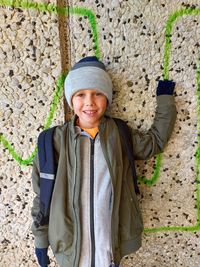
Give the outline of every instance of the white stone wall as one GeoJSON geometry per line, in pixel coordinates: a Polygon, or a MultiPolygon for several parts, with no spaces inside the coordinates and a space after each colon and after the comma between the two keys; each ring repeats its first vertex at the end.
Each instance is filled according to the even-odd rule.
{"type": "MultiPolygon", "coordinates": [[[[140,185],[141,191],[140,199],[146,231],[143,240],[143,246],[137,253],[125,257],[122,262],[122,266],[155,267],[167,267],[172,266],[197,267],[200,263],[200,227],[190,231],[185,231],[185,226],[190,228],[197,225],[198,202],[200,201],[200,190],[195,182],[198,178],[195,153],[198,147],[198,119],[197,72],[200,47],[200,13],[196,15],[191,14],[178,17],[173,25],[169,63],[169,78],[176,82],[176,100],[178,112],[178,116],[173,135],[162,156],[159,178],[153,186],[140,185]]],[[[165,30],[168,17],[179,10],[191,7],[200,9],[199,0],[162,0],[94,1],[86,0],[78,1],[70,0],[68,4],[72,7],[82,7],[92,10],[96,17],[100,51],[100,59],[105,63],[114,82],[114,98],[109,114],[128,120],[129,124],[142,130],[148,129],[152,122],[156,105],[155,92],[158,79],[162,78],[164,73],[165,30]]],[[[57,15],[27,10],[21,11],[4,7],[0,9],[1,20],[0,27],[0,55],[1,59],[0,78],[1,89],[0,108],[0,123],[1,131],[20,157],[27,159],[36,146],[36,139],[43,125],[49,111],[55,85],[60,73],[60,60],[57,15]]],[[[31,221],[30,210],[33,195],[31,191],[30,171],[31,167],[20,165],[4,146],[0,143],[0,194],[1,219],[0,238],[0,266],[12,267],[25,266],[36,266],[33,248],[33,242],[30,230],[31,221]]],[[[95,53],[91,26],[87,18],[76,14],[70,14],[70,35],[72,64],[85,55],[91,55],[95,53]]],[[[137,162],[137,173],[151,179],[155,158],[146,162],[137,162]]],[[[62,99],[53,120],[53,123],[61,123],[63,119],[62,99]]],[[[56,266],[53,259],[50,266],[56,266]]]]}
{"type": "MultiPolygon", "coordinates": [[[[0,257],[0,267],[38,266],[35,262],[33,237],[30,232],[31,222],[30,212],[33,196],[31,182],[31,166],[22,165],[18,162],[29,159],[35,148],[38,135],[46,124],[50,112],[50,108],[56,88],[56,84],[61,74],[60,53],[60,46],[58,28],[58,19],[57,14],[46,12],[41,12],[40,9],[12,8],[0,5],[0,87],[0,131],[3,135],[4,140],[6,139],[15,155],[16,160],[1,142],[0,147],[0,257]]],[[[58,124],[63,123],[64,115],[63,107],[61,99],[57,108],[52,124],[58,124]]]]}

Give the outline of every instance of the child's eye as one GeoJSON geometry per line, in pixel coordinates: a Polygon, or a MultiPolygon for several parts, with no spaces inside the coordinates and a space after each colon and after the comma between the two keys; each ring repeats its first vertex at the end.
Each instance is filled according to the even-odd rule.
{"type": "Polygon", "coordinates": [[[83,97],[84,95],[84,93],[80,93],[75,95],[77,96],[75,97],[83,97]]]}
{"type": "Polygon", "coordinates": [[[100,92],[96,92],[96,96],[101,96],[104,95],[100,92]]]}

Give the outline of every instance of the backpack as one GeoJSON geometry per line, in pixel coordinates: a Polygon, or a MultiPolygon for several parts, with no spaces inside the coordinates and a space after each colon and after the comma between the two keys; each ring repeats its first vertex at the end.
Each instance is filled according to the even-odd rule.
{"type": "MultiPolygon", "coordinates": [[[[53,136],[56,126],[43,131],[38,138],[38,151],[40,171],[40,210],[36,217],[34,223],[37,229],[40,226],[47,225],[49,220],[49,216],[51,200],[55,182],[57,167],[55,163],[54,157],[53,136]]],[[[135,167],[133,151],[133,146],[130,129],[128,127],[125,121],[117,118],[113,118],[118,128],[122,145],[124,149],[127,154],[131,167],[134,186],[135,193],[138,194],[140,193],[137,181],[136,171],[135,167]]]]}

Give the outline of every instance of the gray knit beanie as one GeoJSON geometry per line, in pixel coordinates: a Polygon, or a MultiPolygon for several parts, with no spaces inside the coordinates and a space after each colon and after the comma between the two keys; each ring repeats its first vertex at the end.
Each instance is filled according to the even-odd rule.
{"type": "Polygon", "coordinates": [[[92,57],[86,57],[82,59],[72,67],[67,76],[64,83],[65,95],[67,101],[70,107],[72,108],[72,96],[77,92],[81,90],[91,89],[95,89],[101,92],[107,97],[109,105],[112,101],[112,86],[113,88],[112,82],[110,77],[106,71],[105,65],[101,62],[94,56],[90,56],[92,57]]]}

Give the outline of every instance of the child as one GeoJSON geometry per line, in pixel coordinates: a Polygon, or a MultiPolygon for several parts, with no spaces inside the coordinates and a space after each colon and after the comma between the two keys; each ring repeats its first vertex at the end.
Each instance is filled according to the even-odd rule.
{"type": "MultiPolygon", "coordinates": [[[[36,253],[40,266],[45,267],[50,263],[47,253],[49,245],[52,249],[57,261],[61,267],[100,267],[119,266],[122,257],[135,251],[141,246],[141,236],[143,229],[142,220],[134,188],[130,165],[128,158],[122,147],[117,126],[112,118],[105,116],[107,106],[111,104],[112,98],[112,83],[103,63],[95,57],[86,57],[75,64],[65,80],[65,96],[70,107],[74,109],[75,114],[72,120],[61,126],[57,126],[54,133],[54,139],[55,157],[57,161],[57,171],[54,189],[52,197],[49,221],[48,225],[37,227],[33,224],[32,229],[35,237],[36,253]]],[[[162,151],[172,132],[176,116],[173,92],[175,83],[171,81],[159,81],[157,92],[157,107],[154,122],[150,129],[144,134],[132,129],[133,149],[135,159],[147,159],[162,151]]],[[[34,191],[37,195],[34,201],[32,212],[34,221],[40,209],[39,204],[40,186],[38,157],[34,161],[32,174],[34,191]]]]}

